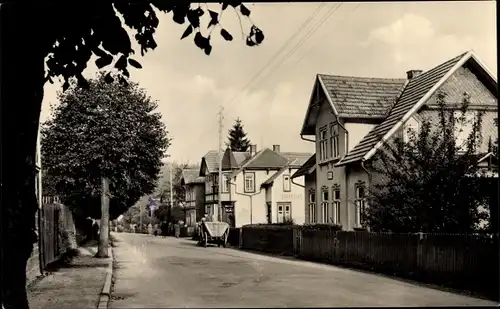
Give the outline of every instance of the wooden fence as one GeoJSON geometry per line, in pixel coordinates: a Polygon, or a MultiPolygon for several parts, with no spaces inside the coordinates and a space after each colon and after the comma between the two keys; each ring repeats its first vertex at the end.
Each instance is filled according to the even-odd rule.
{"type": "Polygon", "coordinates": [[[486,234],[405,234],[336,231],[332,229],[320,229],[302,228],[298,226],[283,228],[275,227],[271,229],[266,227],[250,226],[243,227],[242,248],[277,253],[291,254],[303,259],[318,261],[334,264],[352,266],[425,281],[475,290],[489,289],[498,295],[499,256],[498,235],[486,234]]]}
{"type": "Polygon", "coordinates": [[[71,249],[76,247],[77,242],[84,240],[85,236],[80,235],[76,229],[72,213],[69,208],[61,204],[57,198],[47,197],[43,197],[43,201],[42,208],[37,211],[37,229],[39,241],[34,247],[32,254],[27,264],[27,270],[28,284],[38,276],[51,264],[59,260],[64,253],[71,249]]]}

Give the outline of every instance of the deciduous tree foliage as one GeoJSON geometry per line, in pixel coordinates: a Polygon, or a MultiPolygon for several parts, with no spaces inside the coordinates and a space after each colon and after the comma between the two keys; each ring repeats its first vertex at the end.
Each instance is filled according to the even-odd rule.
{"type": "Polygon", "coordinates": [[[117,81],[108,84],[105,80],[108,75],[101,72],[96,79],[90,80],[88,89],[81,89],[74,85],[65,92],[59,94],[59,104],[53,111],[53,118],[47,121],[42,128],[42,150],[43,166],[47,173],[56,178],[56,190],[64,204],[72,208],[82,208],[84,215],[97,219],[101,217],[100,205],[101,187],[101,177],[107,177],[110,181],[110,212],[113,220],[138,201],[140,197],[153,192],[162,164],[161,160],[170,143],[165,127],[161,120],[161,114],[155,111],[157,104],[135,83],[120,85],[117,81]]]}
{"type": "Polygon", "coordinates": [[[461,116],[455,119],[453,111],[446,107],[446,94],[438,93],[439,121],[433,124],[428,118],[420,124],[419,133],[411,131],[408,144],[398,137],[393,143],[387,143],[382,151],[378,153],[376,162],[371,165],[375,171],[371,176],[385,180],[374,185],[367,194],[368,206],[365,210],[364,223],[374,231],[462,233],[474,231],[480,219],[486,219],[486,214],[480,211],[478,207],[487,203],[483,177],[469,177],[480,172],[477,166],[478,158],[478,148],[481,142],[482,113],[479,113],[473,122],[472,129],[462,150],[456,142],[456,134],[465,128],[469,97],[465,93],[461,109],[461,116]]]}
{"type": "MultiPolygon", "coordinates": [[[[0,56],[1,76],[2,132],[9,132],[2,135],[2,173],[2,196],[10,202],[2,204],[2,244],[4,255],[2,262],[2,301],[5,309],[29,309],[26,293],[26,263],[36,242],[35,223],[35,214],[37,210],[37,201],[34,190],[35,184],[35,151],[44,83],[59,77],[65,81],[63,88],[68,90],[71,78],[75,77],[80,87],[87,87],[88,83],[82,75],[93,53],[98,57],[96,63],[99,68],[112,66],[120,73],[117,80],[126,85],[130,66],[140,68],[139,60],[129,57],[134,54],[131,45],[131,40],[124,28],[120,16],[126,25],[134,30],[134,39],[139,43],[142,54],[157,47],[154,34],[159,25],[158,12],[168,13],[176,23],[188,26],[183,37],[191,36],[196,46],[203,50],[207,55],[211,53],[211,42],[213,30],[217,29],[223,39],[230,41],[232,37],[227,29],[223,28],[220,19],[223,11],[232,10],[249,19],[250,10],[238,1],[221,1],[219,10],[187,1],[168,1],[158,0],[142,1],[122,0],[116,1],[44,1],[32,2],[14,1],[2,3],[0,10],[2,52],[0,56]],[[204,14],[210,14],[209,30],[200,24],[200,17],[204,14]]],[[[252,23],[245,42],[249,47],[263,43],[264,35],[259,28],[252,23]]]]}
{"type": "Polygon", "coordinates": [[[233,151],[243,152],[247,151],[250,146],[251,142],[248,138],[246,138],[247,134],[245,132],[243,128],[242,122],[240,118],[237,118],[233,127],[229,130],[228,143],[225,144],[233,151]]]}

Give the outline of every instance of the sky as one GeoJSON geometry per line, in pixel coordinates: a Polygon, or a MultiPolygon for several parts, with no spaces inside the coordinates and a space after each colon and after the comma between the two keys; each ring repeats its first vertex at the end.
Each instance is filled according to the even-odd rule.
{"type": "MultiPolygon", "coordinates": [[[[139,70],[131,68],[131,79],[139,83],[158,104],[158,110],[173,142],[167,151],[172,161],[194,164],[199,164],[203,155],[218,148],[219,108],[224,105],[223,138],[227,142],[228,130],[239,116],[250,139],[260,149],[279,143],[282,151],[314,152],[314,144],[301,139],[300,132],[317,73],[369,77],[406,78],[407,70],[418,69],[427,70],[465,51],[473,50],[493,73],[497,75],[496,38],[496,1],[453,2],[319,3],[267,3],[245,4],[251,11],[251,20],[264,32],[265,41],[257,47],[248,47],[242,35],[238,16],[230,8],[223,14],[221,23],[235,38],[227,43],[215,30],[212,36],[212,54],[208,56],[194,44],[192,36],[180,41],[186,26],[174,23],[170,14],[159,13],[160,23],[155,37],[158,47],[141,58],[138,47],[136,54],[143,68],[139,70]]],[[[50,106],[57,103],[57,93],[61,88],[61,83],[46,84],[41,116],[42,122],[50,117],[50,106]]],[[[92,60],[84,74],[87,77],[94,77],[97,70],[92,60]]],[[[251,26],[244,17],[240,22],[245,31],[251,26]]],[[[220,12],[220,4],[207,4],[210,9],[220,12]]]]}

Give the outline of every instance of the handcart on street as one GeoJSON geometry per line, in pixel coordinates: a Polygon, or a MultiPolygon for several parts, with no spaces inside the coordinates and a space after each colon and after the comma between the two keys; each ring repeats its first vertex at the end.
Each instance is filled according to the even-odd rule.
{"type": "Polygon", "coordinates": [[[230,228],[229,224],[225,222],[207,222],[205,221],[201,223],[199,230],[198,245],[206,247],[209,244],[216,244],[220,247],[221,246],[226,247],[230,228]]]}

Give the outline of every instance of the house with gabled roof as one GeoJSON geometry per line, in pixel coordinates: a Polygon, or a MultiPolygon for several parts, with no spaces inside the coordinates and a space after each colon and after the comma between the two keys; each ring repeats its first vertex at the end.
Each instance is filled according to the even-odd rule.
{"type": "MultiPolygon", "coordinates": [[[[361,227],[361,217],[366,206],[365,195],[366,189],[379,180],[373,172],[377,152],[381,150],[384,144],[390,143],[396,136],[408,141],[408,129],[419,131],[419,125],[423,119],[438,120],[437,95],[439,90],[447,94],[444,102],[452,109],[457,109],[462,101],[464,92],[470,95],[469,113],[471,117],[483,110],[482,127],[483,143],[478,152],[487,153],[487,141],[498,137],[498,129],[494,121],[498,113],[497,90],[497,79],[473,53],[469,51],[451,59],[425,72],[418,70],[408,70],[406,79],[352,77],[317,74],[301,132],[301,138],[316,143],[316,154],[291,177],[306,177],[306,222],[329,222],[341,224],[346,231],[361,227]]],[[[464,131],[457,138],[458,142],[466,138],[469,132],[464,131]]]]}
{"type": "Polygon", "coordinates": [[[205,178],[199,175],[199,169],[187,168],[182,170],[181,184],[184,188],[185,194],[185,204],[183,205],[185,212],[185,221],[187,226],[196,226],[196,222],[199,222],[204,214],[205,208],[205,178]]]}
{"type": "Polygon", "coordinates": [[[273,145],[273,149],[265,148],[255,153],[237,169],[231,173],[228,184],[230,197],[234,204],[234,212],[235,226],[239,227],[247,224],[270,223],[280,223],[293,221],[297,224],[303,224],[305,211],[303,202],[304,190],[304,181],[300,178],[292,182],[291,175],[303,165],[311,155],[310,153],[292,152],[282,152],[279,145],[273,145]]]}
{"type": "Polygon", "coordinates": [[[205,181],[204,213],[210,216],[214,219],[219,219],[219,210],[221,220],[230,223],[234,220],[232,212],[234,204],[230,199],[229,192],[228,181],[224,181],[222,184],[221,199],[222,209],[218,210],[219,186],[219,163],[221,160],[224,179],[226,179],[232,172],[240,167],[242,163],[249,159],[255,152],[252,153],[256,146],[252,145],[250,151],[246,152],[225,152],[222,158],[219,157],[219,152],[215,150],[209,151],[202,159],[199,174],[200,177],[204,177],[205,181]]]}
{"type": "Polygon", "coordinates": [[[274,145],[272,150],[267,148],[257,151],[257,145],[251,145],[248,152],[235,152],[228,148],[224,152],[221,159],[221,166],[223,178],[220,197],[222,209],[218,210],[218,192],[219,154],[215,151],[210,151],[202,159],[199,175],[205,177],[205,212],[215,220],[219,219],[228,223],[234,227],[240,227],[247,224],[284,222],[292,219],[299,224],[304,223],[304,206],[303,202],[304,188],[304,179],[297,179],[292,182],[291,175],[310,158],[311,153],[291,152],[280,152],[280,145],[274,145]]]}

